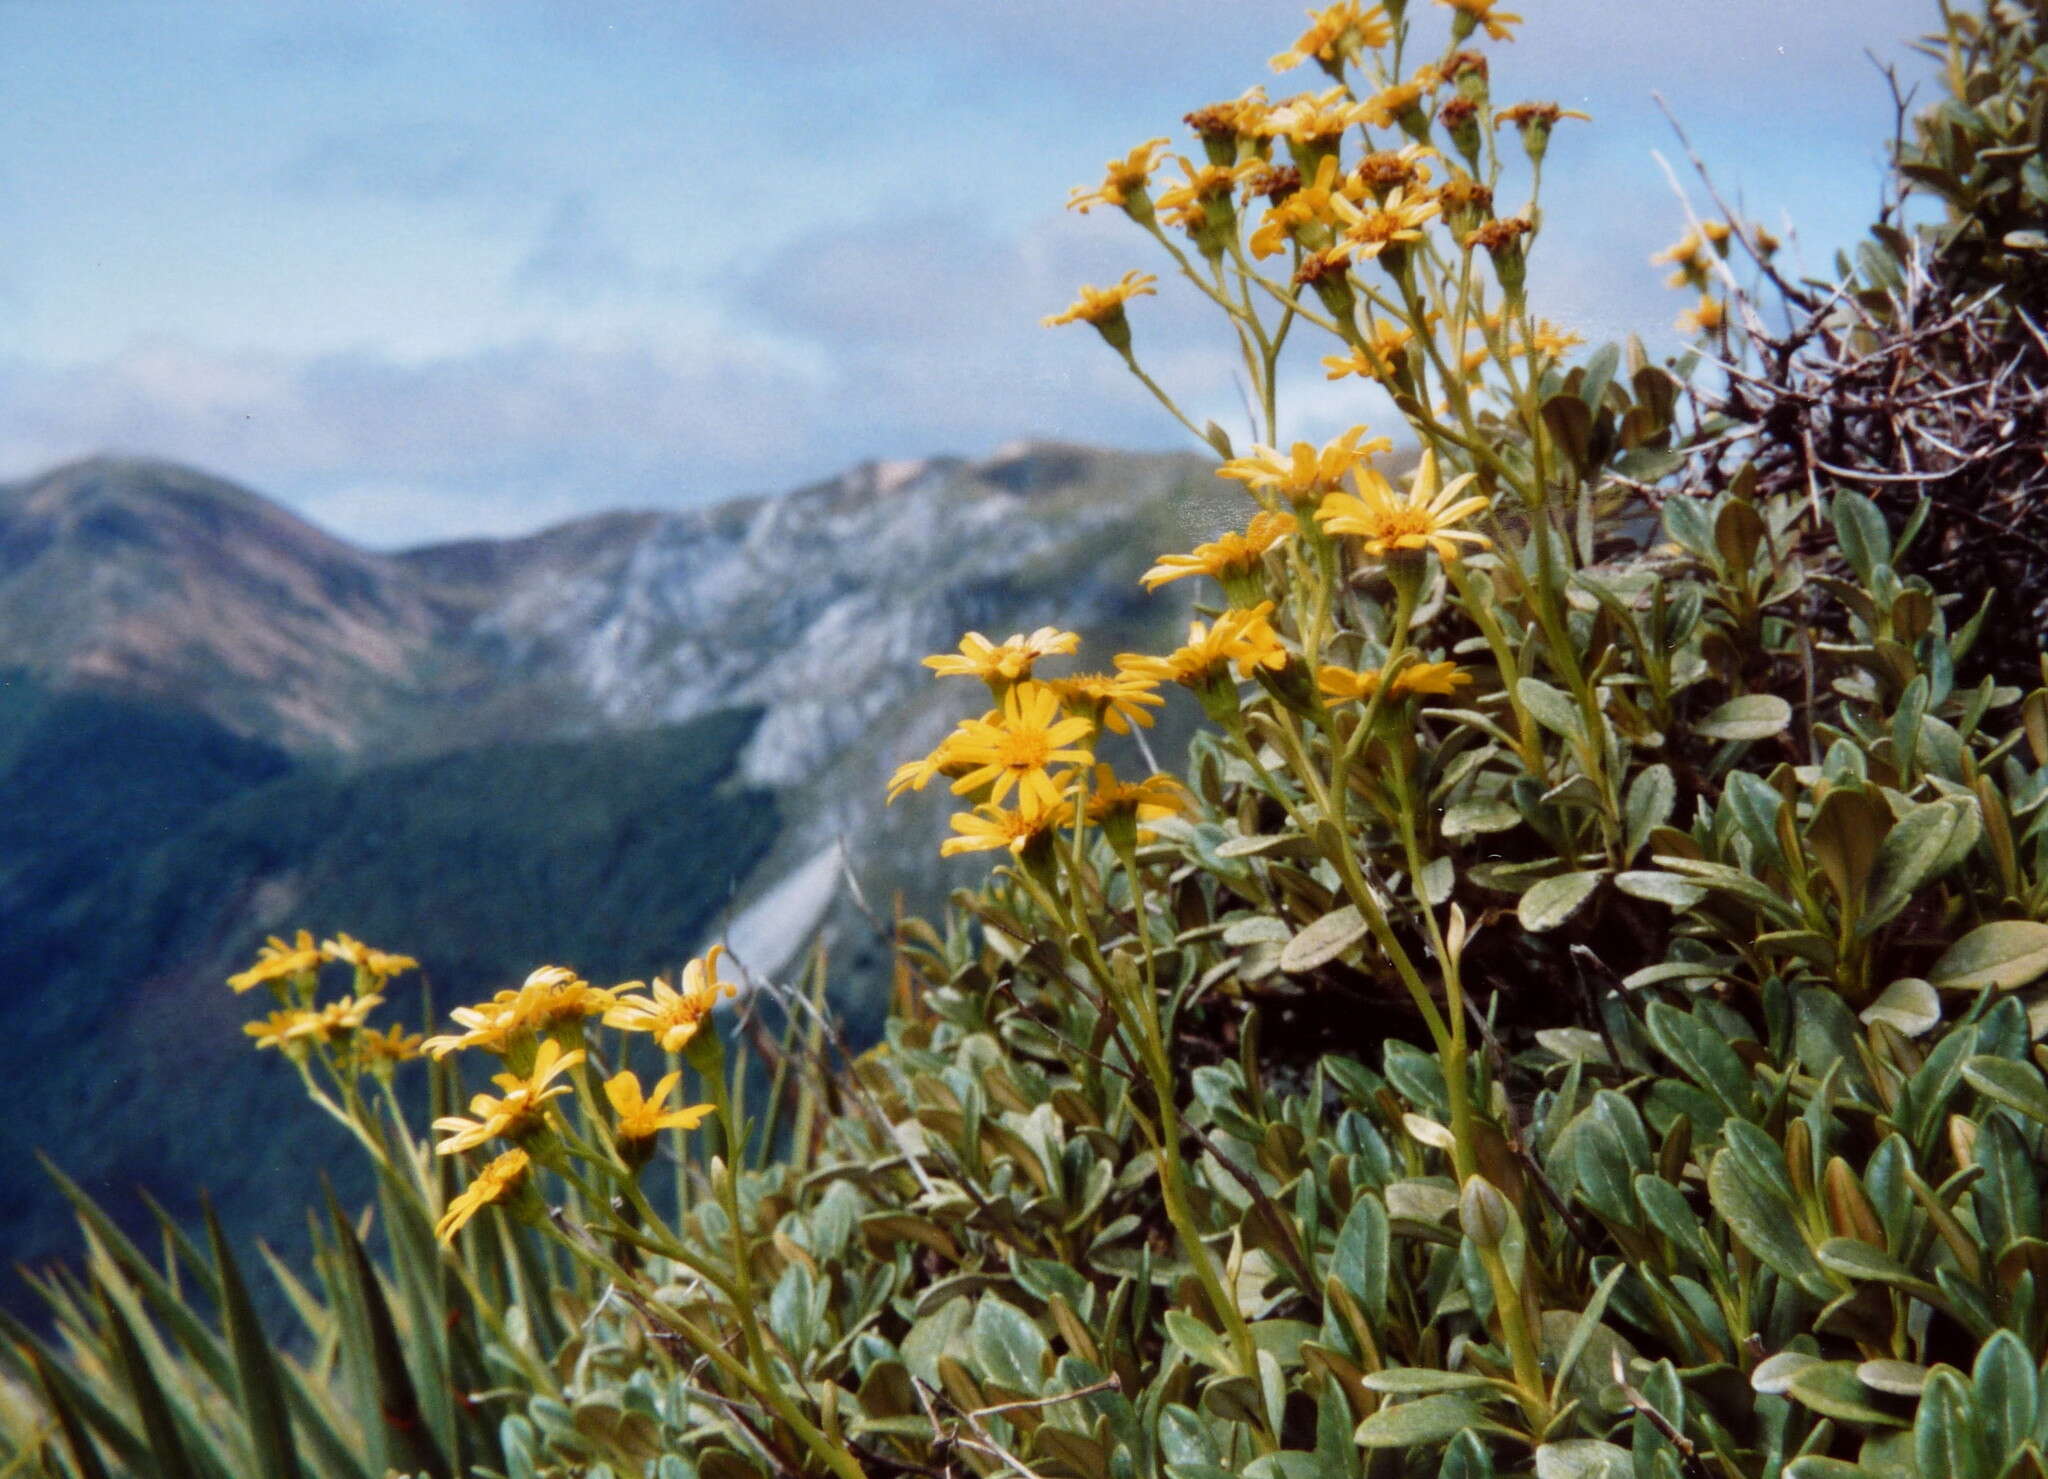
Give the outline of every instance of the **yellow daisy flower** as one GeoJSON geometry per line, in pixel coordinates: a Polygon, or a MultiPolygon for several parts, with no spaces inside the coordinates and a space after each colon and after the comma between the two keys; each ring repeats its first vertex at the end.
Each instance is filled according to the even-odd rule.
{"type": "Polygon", "coordinates": [[[672,1071],[657,1081],[651,1094],[643,1095],[638,1079],[632,1071],[626,1069],[604,1083],[606,1097],[618,1117],[615,1132],[621,1141],[646,1140],[664,1129],[695,1129],[716,1107],[706,1103],[673,1110],[664,1110],[665,1103],[681,1079],[680,1071],[672,1071]]]}
{"type": "Polygon", "coordinates": [[[1020,792],[1017,807],[1012,810],[985,803],[970,813],[954,814],[949,823],[958,836],[943,840],[940,851],[942,857],[1003,848],[1020,855],[1031,842],[1065,822],[1071,813],[1062,795],[1049,805],[1030,793],[1020,792]]]}
{"type": "Polygon", "coordinates": [[[324,959],[309,930],[298,930],[293,941],[288,942],[273,934],[259,950],[256,962],[248,969],[227,978],[227,983],[238,995],[260,984],[287,979],[318,969],[324,959]]]}
{"type": "Polygon", "coordinates": [[[1229,587],[1236,579],[1259,572],[1265,554],[1296,532],[1297,521],[1293,514],[1263,510],[1254,516],[1245,532],[1228,532],[1216,540],[1199,545],[1190,554],[1165,554],[1139,578],[1148,591],[1189,576],[1210,576],[1229,587]]]}
{"type": "MultiPolygon", "coordinates": [[[[907,791],[921,791],[937,776],[956,777],[969,767],[953,751],[954,735],[949,735],[935,749],[921,759],[905,762],[893,772],[887,787],[886,801],[891,804],[907,791]]],[[[1000,711],[990,710],[982,716],[984,722],[994,722],[1000,711]]]]}
{"type": "Polygon", "coordinates": [[[1509,41],[1513,39],[1511,27],[1521,24],[1523,19],[1520,15],[1494,10],[1498,0],[1435,0],[1457,12],[1452,33],[1454,41],[1461,40],[1477,26],[1483,27],[1489,38],[1498,41],[1509,41]]]}
{"type": "Polygon", "coordinates": [[[1264,214],[1247,242],[1254,256],[1263,260],[1279,253],[1307,227],[1329,224],[1334,218],[1333,200],[1350,198],[1363,190],[1352,178],[1341,174],[1336,156],[1330,154],[1317,163],[1314,178],[1281,197],[1264,214]]]}
{"type": "Polygon", "coordinates": [[[1240,179],[1262,163],[1256,160],[1230,164],[1207,163],[1198,166],[1183,156],[1175,156],[1185,178],[1183,182],[1164,191],[1157,197],[1156,204],[1161,211],[1192,209],[1198,214],[1205,203],[1219,198],[1227,200],[1233,195],[1240,179]]]}
{"type": "Polygon", "coordinates": [[[1277,494],[1299,508],[1339,489],[1344,476],[1372,456],[1392,451],[1391,439],[1383,437],[1364,440],[1367,428],[1358,425],[1318,449],[1309,442],[1296,442],[1287,456],[1261,444],[1255,444],[1247,456],[1227,461],[1217,468],[1216,476],[1242,482],[1252,491],[1277,494]]]}
{"type": "Polygon", "coordinates": [[[1101,827],[1113,846],[1120,847],[1151,839],[1152,833],[1142,824],[1169,816],[1186,814],[1193,808],[1189,797],[1179,780],[1165,774],[1155,774],[1137,782],[1120,781],[1110,764],[1096,764],[1084,810],[1087,819],[1101,827]]]}
{"type": "Polygon", "coordinates": [[[977,632],[969,632],[961,639],[957,653],[933,655],[923,659],[923,664],[941,676],[974,676],[994,684],[1008,684],[1030,677],[1035,662],[1045,657],[1075,653],[1080,641],[1078,634],[1046,626],[1027,634],[1014,634],[998,645],[977,632]]]}
{"type": "Polygon", "coordinates": [[[1391,376],[1402,361],[1398,358],[1415,336],[1411,328],[1391,320],[1381,320],[1372,325],[1368,340],[1363,346],[1352,349],[1348,355],[1323,357],[1322,362],[1328,379],[1336,380],[1352,374],[1373,380],[1391,376]]]}
{"type": "Polygon", "coordinates": [[[435,1227],[436,1238],[444,1244],[452,1243],[455,1234],[485,1206],[506,1199],[529,1169],[531,1159],[523,1149],[513,1148],[499,1155],[484,1168],[468,1188],[451,1200],[435,1227]]]}
{"type": "Polygon", "coordinates": [[[1063,707],[1078,714],[1087,715],[1095,725],[1119,734],[1129,733],[1132,724],[1149,728],[1155,722],[1146,708],[1163,706],[1164,700],[1154,692],[1157,685],[1153,681],[1125,674],[1081,673],[1045,681],[1045,685],[1055,693],[1063,707]]]}
{"type": "Polygon", "coordinates": [[[545,1115],[547,1101],[570,1092],[569,1084],[550,1084],[553,1079],[586,1060],[582,1048],[563,1054],[559,1043],[550,1038],[540,1045],[531,1071],[525,1076],[507,1072],[494,1075],[492,1082],[505,1092],[500,1097],[481,1092],[473,1097],[468,1108],[475,1119],[444,1115],[433,1122],[433,1128],[448,1136],[436,1146],[436,1154],[447,1155],[465,1151],[496,1137],[516,1138],[530,1131],[545,1115]]]}
{"type": "Polygon", "coordinates": [[[1145,191],[1151,173],[1170,144],[1170,140],[1162,137],[1150,140],[1131,150],[1125,157],[1107,162],[1104,181],[1093,190],[1083,187],[1073,187],[1067,206],[1085,215],[1098,204],[1128,209],[1133,199],[1145,191]]]}
{"type": "Polygon", "coordinates": [[[1384,9],[1377,4],[1365,9],[1355,0],[1340,0],[1319,11],[1307,11],[1311,25],[1288,50],[1274,56],[1269,63],[1274,72],[1285,72],[1312,58],[1332,67],[1362,50],[1375,50],[1388,44],[1392,38],[1392,26],[1384,9]]]}
{"type": "Polygon", "coordinates": [[[419,967],[415,958],[374,949],[344,932],[319,944],[324,959],[347,964],[381,982],[419,967]]]}
{"type": "Polygon", "coordinates": [[[1342,226],[1342,238],[1332,250],[1346,260],[1373,260],[1389,247],[1421,239],[1423,226],[1440,212],[1438,203],[1426,195],[1412,197],[1403,189],[1395,189],[1375,208],[1363,209],[1340,197],[1332,204],[1342,226]]]}
{"type": "Polygon", "coordinates": [[[1156,276],[1131,270],[1116,283],[1100,289],[1088,284],[1082,287],[1075,302],[1061,312],[1041,319],[1042,326],[1050,328],[1083,321],[1105,330],[1123,319],[1126,303],[1135,296],[1156,294],[1156,276]]]}
{"type": "MultiPolygon", "coordinates": [[[[615,1006],[604,1015],[604,1024],[625,1031],[648,1031],[663,1051],[677,1054],[692,1040],[721,997],[736,996],[739,987],[718,976],[718,963],[724,947],[714,944],[704,958],[690,960],[684,967],[680,991],[658,978],[652,982],[647,996],[622,995],[615,1006]]],[[[623,993],[638,982],[617,988],[623,993]]]]}
{"type": "Polygon", "coordinates": [[[357,1035],[353,1042],[358,1061],[363,1067],[377,1071],[420,1057],[422,1042],[422,1035],[405,1033],[399,1024],[394,1024],[383,1033],[373,1030],[365,1031],[357,1035]]]}
{"type": "MultiPolygon", "coordinates": [[[[1412,663],[1396,674],[1387,694],[1391,700],[1413,695],[1453,696],[1458,688],[1470,685],[1473,679],[1454,662],[1412,663]]],[[[1382,677],[1379,669],[1359,671],[1335,665],[1326,665],[1318,669],[1318,687],[1326,698],[1341,701],[1368,702],[1380,688],[1382,677]]]]}
{"type": "Polygon", "coordinates": [[[1258,136],[1261,124],[1271,109],[1262,85],[1255,85],[1236,99],[1205,106],[1184,115],[1183,122],[1204,140],[1205,145],[1212,143],[1227,147],[1258,136]]]}
{"type": "Polygon", "coordinates": [[[1345,88],[1337,86],[1320,93],[1305,93],[1275,106],[1262,123],[1262,132],[1271,137],[1283,137],[1304,150],[1331,146],[1351,127],[1372,117],[1372,105],[1348,99],[1345,88]]]}
{"type": "Polygon", "coordinates": [[[1675,326],[1680,333],[1691,335],[1713,333],[1723,328],[1726,322],[1726,304],[1722,301],[1704,293],[1700,298],[1696,307],[1680,314],[1675,321],[1675,326]]]}
{"type": "Polygon", "coordinates": [[[300,1043],[305,1035],[301,1029],[303,1024],[313,1019],[316,1014],[303,1009],[287,1008],[273,1011],[266,1018],[245,1023],[242,1030],[254,1040],[258,1049],[271,1048],[288,1049],[288,1045],[300,1043]]]}
{"type": "Polygon", "coordinates": [[[1440,488],[1434,451],[1424,451],[1407,495],[1398,497],[1378,472],[1363,468],[1354,478],[1357,494],[1335,493],[1324,499],[1316,515],[1326,533],[1359,536],[1366,554],[1384,559],[1403,551],[1433,550],[1446,562],[1457,559],[1459,542],[1489,548],[1491,541],[1479,533],[1452,527],[1460,520],[1487,509],[1487,498],[1476,494],[1460,499],[1457,495],[1472,482],[1474,474],[1463,474],[1440,488]]]}
{"type": "Polygon", "coordinates": [[[1191,621],[1186,644],[1164,657],[1133,653],[1119,654],[1115,661],[1119,670],[1160,681],[1169,681],[1199,689],[1234,663],[1239,677],[1248,679],[1258,667],[1276,671],[1286,666],[1287,652],[1268,621],[1275,604],[1268,600],[1251,609],[1234,609],[1221,613],[1212,626],[1191,621]]]}
{"type": "Polygon", "coordinates": [[[1051,765],[1087,762],[1088,751],[1071,747],[1089,736],[1093,727],[1086,718],[1062,717],[1058,695],[1046,684],[1019,683],[1005,697],[1002,714],[996,721],[968,720],[959,725],[951,750],[956,759],[974,766],[951,783],[954,794],[967,794],[988,786],[988,802],[1000,802],[1013,787],[1049,807],[1057,802],[1059,790],[1049,773],[1051,765]]]}

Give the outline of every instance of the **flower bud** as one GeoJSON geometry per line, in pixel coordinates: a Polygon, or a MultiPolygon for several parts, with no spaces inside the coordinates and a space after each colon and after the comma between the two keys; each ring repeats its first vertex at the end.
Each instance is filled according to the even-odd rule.
{"type": "Polygon", "coordinates": [[[1505,1198],[1492,1184],[1476,1174],[1466,1179],[1459,1200],[1460,1228],[1478,1249],[1487,1250],[1498,1248],[1506,1236],[1510,1225],[1511,1214],[1505,1198]]]}

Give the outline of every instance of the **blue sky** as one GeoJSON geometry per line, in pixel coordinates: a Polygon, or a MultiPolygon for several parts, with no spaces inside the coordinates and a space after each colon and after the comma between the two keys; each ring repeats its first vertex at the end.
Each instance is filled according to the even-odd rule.
{"type": "MultiPolygon", "coordinates": [[[[1264,63],[1302,28],[1301,6],[1260,0],[670,0],[646,3],[0,0],[0,84],[10,102],[0,166],[0,480],[99,450],[177,457],[253,485],[349,537],[380,546],[527,528],[616,505],[675,506],[792,486],[866,458],[984,452],[1021,435],[1172,447],[1178,432],[1086,331],[1037,328],[1082,283],[1158,266],[1127,222],[1061,210],[1069,186],[1098,179],[1103,160],[1259,80],[1283,95],[1316,74],[1274,78],[1264,63]]],[[[1892,106],[1868,51],[1921,75],[1904,42],[1932,21],[1932,0],[1523,1],[1524,38],[1493,48],[1496,98],[1553,98],[1595,116],[1561,128],[1546,169],[1547,227],[1533,277],[1538,310],[1595,338],[1638,330],[1664,351],[1679,303],[1645,261],[1683,222],[1653,148],[1686,171],[1649,93],[1661,90],[1728,191],[1775,231],[1793,225],[1815,270],[1872,215],[1892,106]]],[[[1171,295],[1139,306],[1139,342],[1197,413],[1240,424],[1222,345],[1192,303],[1171,295]]],[[[1342,404],[1309,372],[1296,431],[1378,414],[1342,404]]]]}

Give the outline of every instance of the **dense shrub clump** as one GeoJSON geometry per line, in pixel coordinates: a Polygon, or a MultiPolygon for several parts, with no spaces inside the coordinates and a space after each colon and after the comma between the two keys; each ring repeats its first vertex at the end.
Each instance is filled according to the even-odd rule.
{"type": "MultiPolygon", "coordinates": [[[[1488,0],[1450,0],[1449,42],[1422,53],[1422,16],[1341,0],[1273,64],[1321,67],[1328,88],[1274,100],[1261,90],[1190,113],[1191,156],[1143,143],[1072,203],[1124,214],[1240,344],[1259,420],[1252,446],[1191,420],[1143,368],[1139,271],[1051,318],[1092,328],[1245,490],[1243,527],[1155,564],[1147,585],[1199,579],[1210,602],[1180,648],[1068,672],[1079,633],[972,634],[928,664],[964,695],[959,728],[893,781],[962,798],[946,849],[999,864],[941,923],[902,921],[887,1036],[856,1058],[836,1038],[822,989],[759,985],[730,1041],[708,1025],[725,986],[716,949],[669,982],[599,986],[547,967],[426,1042],[367,1026],[386,980],[410,964],[346,938],[278,940],[234,985],[278,998],[251,1034],[293,1064],[379,1167],[381,1260],[343,1209],[328,1209],[314,1282],[278,1267],[306,1331],[274,1351],[217,1228],[206,1251],[171,1231],[160,1268],[80,1198],[92,1259],[48,1284],[64,1346],[13,1331],[11,1423],[19,1461],[49,1473],[650,1475],[1439,1476],[1954,1476],[2039,1472],[2048,1416],[2043,1134],[2048,1134],[2048,689],[2009,659],[1973,680],[1984,592],[1935,586],[1921,553],[1952,548],[1947,504],[1870,498],[1814,452],[1786,477],[1796,426],[1758,410],[1754,385],[1805,383],[1755,309],[1773,291],[1807,303],[1830,343],[1884,339],[1885,261],[2030,323],[2026,286],[1966,198],[1918,238],[1891,224],[1841,292],[1780,279],[1756,225],[1704,219],[1667,255],[1694,329],[1732,371],[1653,365],[1637,344],[1584,354],[1527,301],[1556,104],[1496,104],[1490,52],[1520,22],[1488,0]],[[1328,375],[1377,385],[1419,447],[1404,471],[1369,427],[1285,446],[1279,395],[1288,340],[1323,334],[1328,375]],[[1204,715],[1183,767],[1156,772],[1142,734],[1164,703],[1204,715]],[[409,1125],[390,1082],[431,1054],[438,1142],[409,1125]],[[491,1085],[460,1106],[457,1066],[482,1060],[491,1085]]],[[[1923,141],[2031,77],[2035,12],[1948,18],[1962,57],[1923,141]]]]}

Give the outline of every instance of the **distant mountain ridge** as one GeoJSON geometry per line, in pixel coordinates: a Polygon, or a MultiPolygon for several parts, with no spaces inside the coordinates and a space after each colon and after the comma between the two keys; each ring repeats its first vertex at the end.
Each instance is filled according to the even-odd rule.
{"type": "Polygon", "coordinates": [[[1179,489],[1199,488],[1198,459],[1024,443],[979,463],[953,457],[867,465],[785,495],[735,500],[685,512],[606,512],[515,539],[469,540],[386,555],[355,548],[247,489],[191,469],[151,460],[95,458],[0,489],[0,661],[54,682],[145,696],[201,712],[232,731],[298,752],[371,757],[673,722],[731,703],[768,702],[762,763],[784,771],[817,761],[876,707],[872,678],[956,637],[953,622],[997,619],[1018,567],[1051,558],[1085,589],[1108,551],[1089,542],[1112,539],[1179,489]],[[867,709],[858,720],[825,713],[825,694],[867,709]]]}

